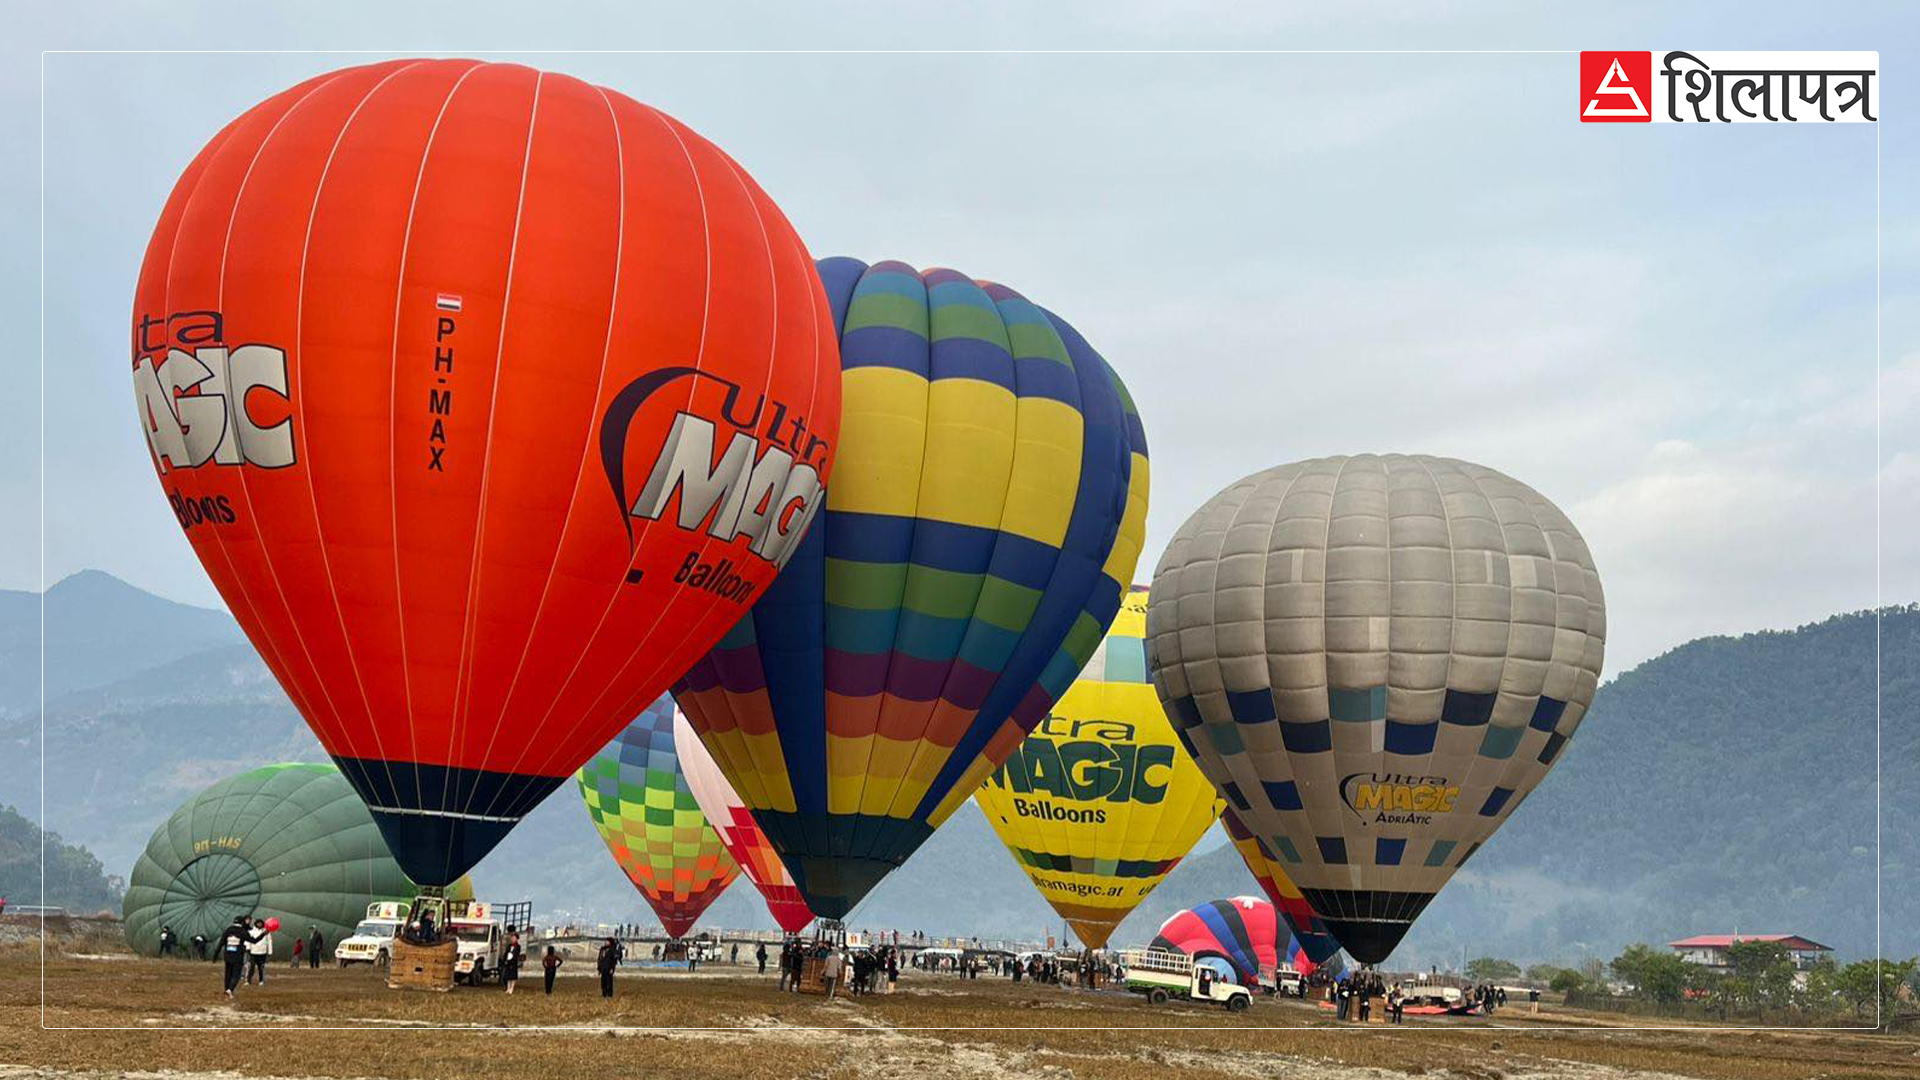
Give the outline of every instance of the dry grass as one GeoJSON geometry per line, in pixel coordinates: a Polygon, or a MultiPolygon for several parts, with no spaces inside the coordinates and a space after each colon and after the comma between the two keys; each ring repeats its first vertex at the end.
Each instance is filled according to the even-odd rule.
{"type": "Polygon", "coordinates": [[[1589,1014],[1500,1015],[1499,1022],[1412,1019],[1404,1029],[1338,1027],[1312,1006],[1263,1000],[1241,1016],[1199,1007],[1153,1007],[1134,997],[931,976],[904,976],[900,995],[833,1003],[777,993],[770,979],[714,972],[622,976],[613,1002],[601,1001],[592,977],[562,977],[552,998],[541,995],[537,977],[511,997],[494,988],[434,994],[388,992],[370,969],[277,972],[271,985],[226,1002],[213,964],[48,955],[45,1024],[115,1030],[41,1030],[39,949],[18,943],[0,947],[0,1062],[65,1075],[116,1075],[131,1068],[193,1078],[218,1069],[237,1076],[416,1077],[511,1074],[535,1080],[608,1076],[734,1078],[1044,1077],[1095,1080],[1163,1080],[1167,1076],[1341,1078],[1424,1076],[1487,1080],[1560,1077],[1599,1080],[1648,1075],[1764,1080],[1920,1077],[1920,1039],[1848,1033],[1750,1033],[1703,1027],[1677,1032],[1624,1032],[1615,1019],[1589,1014]],[[1580,1031],[1542,1030],[1542,1021],[1592,1025],[1580,1031]],[[637,1031],[645,1027],[707,1028],[699,1031],[637,1031]],[[207,1025],[234,1030],[177,1030],[207,1025]]]}

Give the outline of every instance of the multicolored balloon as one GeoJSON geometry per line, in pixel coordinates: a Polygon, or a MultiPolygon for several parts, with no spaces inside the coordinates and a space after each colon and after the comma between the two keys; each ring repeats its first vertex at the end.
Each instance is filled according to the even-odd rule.
{"type": "Polygon", "coordinates": [[[918,272],[901,263],[828,259],[819,266],[842,345],[844,415],[840,461],[825,513],[776,584],[674,690],[697,731],[788,867],[813,912],[842,919],[883,876],[904,861],[1010,754],[1076,677],[1111,622],[1138,558],[1147,504],[1147,453],[1139,417],[1116,374],[1070,325],[1011,290],[946,270],[918,272]]]}
{"type": "Polygon", "coordinates": [[[651,906],[670,937],[681,938],[736,877],[739,869],[695,800],[676,749],[674,702],[664,695],[641,713],[616,739],[578,771],[577,780],[589,816],[617,863],[651,906]]]}
{"type": "Polygon", "coordinates": [[[685,126],[624,96],[561,74],[470,60],[394,60],[325,73],[268,99],[223,128],[182,173],[151,236],[133,304],[131,373],[141,425],[165,496],[214,585],[274,675],[373,814],[401,868],[424,886],[452,883],[725,632],[772,581],[820,505],[838,432],[840,377],[830,313],[808,252],[774,204],[728,156],[685,126]]]}
{"type": "Polygon", "coordinates": [[[1147,588],[1135,585],[1123,600],[1120,612],[1078,679],[975,795],[989,822],[1043,896],[1088,948],[1103,948],[1116,927],[1165,878],[1213,823],[1223,804],[1213,786],[1180,746],[1147,677],[1144,643],[1147,588]]]}
{"type": "Polygon", "coordinates": [[[1285,921],[1300,954],[1295,960],[1295,968],[1305,975],[1340,951],[1340,945],[1327,930],[1323,921],[1286,874],[1285,869],[1260,839],[1245,828],[1232,808],[1228,807],[1222,812],[1222,820],[1230,840],[1248,868],[1285,921]]]}
{"type": "Polygon", "coordinates": [[[1599,579],[1585,542],[1565,515],[1531,488],[1491,469],[1452,459],[1394,454],[1323,458],[1281,466],[1243,479],[1207,502],[1174,535],[1155,574],[1149,612],[1149,661],[1158,691],[1196,758],[1246,827],[1275,855],[1332,934],[1362,964],[1381,963],[1449,877],[1482,845],[1548,772],[1587,711],[1602,667],[1606,615],[1599,579]]]}
{"type": "Polygon", "coordinates": [[[681,772],[701,811],[716,832],[729,855],[762,895],[774,920],[786,934],[798,934],[814,918],[779,857],[766,840],[745,804],[740,800],[684,716],[676,711],[674,722],[674,744],[681,772]]]}
{"type": "Polygon", "coordinates": [[[1213,901],[1173,914],[1163,923],[1149,948],[1182,952],[1197,959],[1216,957],[1232,965],[1240,985],[1251,987],[1273,984],[1286,937],[1274,905],[1260,898],[1245,896],[1213,901]]]}

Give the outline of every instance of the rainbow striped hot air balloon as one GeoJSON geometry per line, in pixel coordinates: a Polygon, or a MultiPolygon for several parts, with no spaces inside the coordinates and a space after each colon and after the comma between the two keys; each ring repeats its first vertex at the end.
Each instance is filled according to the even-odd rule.
{"type": "Polygon", "coordinates": [[[902,863],[1007,757],[1075,678],[1110,625],[1139,556],[1147,503],[1148,471],[1144,429],[1121,381],[1072,326],[1011,290],[948,270],[916,271],[902,263],[828,259],[819,268],[841,339],[843,411],[840,448],[825,510],[779,578],[750,612],[674,690],[698,733],[789,869],[813,912],[842,919],[884,875],[902,863]]]}
{"type": "Polygon", "coordinates": [[[641,713],[614,741],[579,770],[577,781],[590,818],[618,864],[653,909],[669,935],[681,938],[736,877],[739,870],[693,796],[675,750],[674,721],[676,712],[672,698],[665,695],[641,713]]]}

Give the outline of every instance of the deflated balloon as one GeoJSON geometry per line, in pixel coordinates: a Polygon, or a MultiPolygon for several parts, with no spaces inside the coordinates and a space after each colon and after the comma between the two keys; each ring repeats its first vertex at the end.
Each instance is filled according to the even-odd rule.
{"type": "Polygon", "coordinates": [[[830,313],[807,251],[773,203],[727,155],[678,122],[626,97],[560,74],[467,60],[397,60],[326,73],[266,100],[222,129],[185,170],[158,218],[134,295],[131,368],[140,422],[167,501],[230,611],[374,816],[404,871],[426,886],[451,883],[718,639],[772,580],[820,504],[837,433],[840,379],[830,313]]]}
{"type": "Polygon", "coordinates": [[[787,870],[762,833],[749,810],[728,783],[683,714],[676,714],[674,722],[674,745],[681,771],[700,809],[739,868],[762,894],[774,921],[788,934],[798,934],[813,918],[787,870]]]}
{"type": "Polygon", "coordinates": [[[1300,954],[1295,960],[1295,968],[1305,975],[1338,952],[1341,946],[1328,932],[1323,921],[1286,874],[1285,869],[1260,840],[1248,831],[1231,808],[1226,808],[1221,816],[1231,842],[1286,924],[1300,954]]]}
{"type": "Polygon", "coordinates": [[[1229,899],[1212,901],[1172,915],[1163,923],[1149,948],[1181,952],[1198,959],[1214,956],[1232,965],[1240,985],[1251,987],[1272,983],[1287,939],[1274,906],[1264,900],[1246,895],[1229,899]]]}
{"type": "Polygon", "coordinates": [[[1585,543],[1567,517],[1534,490],[1492,469],[1443,457],[1363,455],[1310,460],[1267,470],[1236,483],[1205,504],[1180,528],[1156,569],[1149,612],[1149,661],[1158,691],[1196,758],[1250,833],[1264,843],[1345,949],[1364,964],[1383,961],[1433,896],[1540,782],[1572,736],[1591,701],[1602,664],[1605,618],[1600,582],[1585,543]]]}
{"type": "Polygon", "coordinates": [[[640,714],[613,742],[581,768],[576,778],[589,816],[617,863],[651,906],[669,935],[681,938],[736,877],[739,869],[693,797],[676,748],[674,703],[664,695],[640,714]]]}
{"type": "Polygon", "coordinates": [[[1172,870],[1218,817],[1222,803],[1214,787],[1180,746],[1147,677],[1144,642],[1147,589],[1136,586],[1129,591],[1111,628],[1081,674],[1034,731],[990,777],[975,795],[990,823],[1037,888],[1087,948],[1103,948],[1115,928],[1172,870]]]}
{"type": "MultiPolygon", "coordinates": [[[[295,933],[275,939],[276,956],[290,956],[293,941],[317,929],[328,944],[350,936],[374,901],[414,901],[419,889],[397,866],[364,804],[335,767],[324,764],[285,763],[258,768],[217,781],[181,805],[151,836],[129,875],[122,920],[129,946],[145,955],[158,955],[161,929],[171,929],[182,948],[197,935],[212,941],[238,916],[266,918],[270,929],[283,920],[295,933]]],[[[471,880],[463,878],[446,891],[450,897],[472,898],[471,880]]]]}
{"type": "Polygon", "coordinates": [[[844,414],[840,462],[824,513],[776,584],[675,689],[696,731],[785,862],[812,912],[840,919],[887,873],[903,862],[1013,751],[1080,671],[1111,622],[1138,557],[1147,500],[1147,449],[1138,416],[1116,374],[1070,325],[1009,289],[952,272],[830,258],[819,266],[842,344],[844,414]]]}

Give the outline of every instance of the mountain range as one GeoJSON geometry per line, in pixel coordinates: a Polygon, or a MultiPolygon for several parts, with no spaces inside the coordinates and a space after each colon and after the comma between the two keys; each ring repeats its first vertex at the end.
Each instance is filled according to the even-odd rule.
{"type": "MultiPolygon", "coordinates": [[[[1499,955],[1523,962],[1611,957],[1627,944],[1708,932],[1795,932],[1849,956],[1870,955],[1881,931],[1888,956],[1920,952],[1919,835],[1913,828],[1920,778],[1920,607],[1847,614],[1796,629],[1693,641],[1608,680],[1554,772],[1435,900],[1393,958],[1396,966],[1459,965],[1463,956],[1499,955]]],[[[96,854],[109,873],[125,875],[153,828],[210,781],[273,760],[326,760],[317,742],[227,614],[163,600],[98,571],[84,571],[45,593],[45,827],[96,854]]],[[[974,804],[968,803],[854,912],[853,925],[995,938],[1060,934],[1060,923],[1015,865],[974,804]]],[[[483,896],[530,900],[547,919],[651,922],[643,903],[608,856],[570,784],[533,812],[473,874],[483,896]]],[[[38,696],[41,595],[0,591],[0,800],[39,818],[42,747],[38,696]]],[[[1259,892],[1257,884],[1216,830],[1118,930],[1116,944],[1144,943],[1169,913],[1209,899],[1259,892]]],[[[705,925],[772,928],[750,884],[738,882],[707,913],[705,925]]]]}

